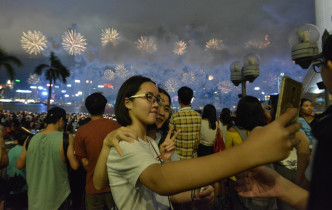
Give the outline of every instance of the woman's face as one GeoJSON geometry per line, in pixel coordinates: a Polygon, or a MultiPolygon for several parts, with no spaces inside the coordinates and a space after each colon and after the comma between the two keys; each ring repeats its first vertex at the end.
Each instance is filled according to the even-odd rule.
{"type": "Polygon", "coordinates": [[[307,115],[311,115],[313,112],[313,107],[311,102],[310,101],[306,101],[302,104],[301,109],[301,113],[307,115]]]}
{"type": "Polygon", "coordinates": [[[156,119],[156,123],[157,129],[160,129],[167,120],[169,119],[171,111],[169,98],[165,94],[161,93],[160,92],[160,96],[165,102],[166,103],[162,106],[159,106],[157,118],[156,119]]]}
{"type": "MultiPolygon", "coordinates": [[[[132,124],[139,123],[143,124],[144,125],[148,125],[155,124],[159,106],[157,102],[149,102],[145,96],[135,98],[131,99],[126,102],[126,107],[127,107],[129,111],[129,115],[132,120],[132,124]]],[[[159,97],[159,93],[158,89],[154,83],[150,82],[146,82],[141,85],[139,90],[135,95],[147,94],[151,95],[155,97],[159,97]]]]}

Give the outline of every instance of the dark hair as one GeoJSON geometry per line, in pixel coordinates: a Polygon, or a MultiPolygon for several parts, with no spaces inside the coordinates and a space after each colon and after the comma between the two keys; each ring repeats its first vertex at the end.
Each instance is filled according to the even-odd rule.
{"type": "Polygon", "coordinates": [[[322,54],[326,61],[329,60],[331,60],[332,62],[332,35],[329,35],[324,42],[323,48],[322,50],[322,54]]]}
{"type": "Polygon", "coordinates": [[[272,118],[271,121],[274,121],[276,116],[278,102],[279,94],[275,94],[277,95],[270,95],[270,101],[271,109],[270,113],[272,118]]]}
{"type": "Polygon", "coordinates": [[[265,124],[266,118],[262,107],[261,104],[257,98],[252,96],[246,96],[242,98],[239,100],[237,108],[236,113],[235,125],[241,128],[251,131],[254,127],[259,126],[264,126],[265,124]]]}
{"type": "Polygon", "coordinates": [[[51,108],[48,112],[44,122],[47,124],[53,124],[57,123],[60,119],[62,117],[65,121],[66,119],[66,111],[63,109],[58,107],[55,107],[51,108]]]}
{"type": "Polygon", "coordinates": [[[32,135],[25,132],[21,130],[15,130],[12,135],[13,135],[14,139],[17,140],[19,145],[23,145],[25,141],[28,138],[26,137],[32,136],[32,135]]]}
{"type": "Polygon", "coordinates": [[[139,90],[141,85],[146,82],[151,82],[155,84],[150,78],[145,77],[138,75],[130,78],[125,81],[120,88],[116,99],[116,103],[114,109],[116,118],[118,123],[123,126],[131,125],[132,121],[129,115],[128,110],[125,106],[125,98],[135,95],[139,90]]]}
{"type": "Polygon", "coordinates": [[[223,108],[220,114],[219,118],[224,125],[227,125],[228,128],[232,126],[233,124],[231,113],[230,109],[228,108],[223,108]]]}
{"type": "Polygon", "coordinates": [[[216,128],[216,123],[217,119],[216,114],[216,109],[212,104],[208,104],[206,105],[205,105],[203,110],[202,119],[208,119],[209,123],[209,127],[213,130],[217,129],[216,128]]]}
{"type": "Polygon", "coordinates": [[[299,116],[302,117],[302,115],[301,108],[306,101],[308,101],[312,103],[312,101],[311,100],[306,98],[302,98],[300,102],[300,109],[299,116]]]}
{"type": "Polygon", "coordinates": [[[104,113],[107,100],[99,91],[88,96],[85,101],[85,105],[88,111],[91,115],[101,115],[104,113]]]}
{"type": "Polygon", "coordinates": [[[178,97],[180,101],[183,105],[190,105],[191,103],[191,101],[193,97],[193,90],[190,88],[186,86],[181,87],[178,91],[178,97]]]}

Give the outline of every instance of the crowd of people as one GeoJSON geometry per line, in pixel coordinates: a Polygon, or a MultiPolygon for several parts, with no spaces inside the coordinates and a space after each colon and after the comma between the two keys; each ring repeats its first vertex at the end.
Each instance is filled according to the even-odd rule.
{"type": "MultiPolygon", "coordinates": [[[[178,91],[178,101],[181,108],[173,114],[171,107],[171,98],[167,92],[159,87],[149,78],[137,75],[126,80],[119,89],[115,106],[115,119],[104,114],[107,100],[101,93],[93,93],[86,98],[85,105],[89,114],[67,114],[63,108],[55,107],[42,114],[25,112],[13,113],[6,111],[0,111],[0,166],[2,174],[1,179],[0,209],[204,209],[313,209],[328,209],[332,205],[329,197],[332,192],[332,183],[329,178],[332,172],[329,162],[331,145],[330,132],[332,119],[330,106],[324,114],[314,115],[311,100],[305,99],[301,100],[300,110],[290,109],[278,118],[274,119],[277,97],[271,97],[271,112],[267,111],[257,98],[250,96],[244,96],[239,100],[236,111],[233,115],[227,107],[223,109],[218,119],[216,109],[212,104],[205,105],[202,114],[192,109],[193,90],[189,87],[183,86],[178,91]],[[222,137],[223,151],[216,151],[214,147],[217,137],[222,137]],[[299,123],[289,124],[300,113],[299,123]]],[[[323,49],[320,71],[327,90],[332,94],[332,36],[328,36],[323,49]]]]}

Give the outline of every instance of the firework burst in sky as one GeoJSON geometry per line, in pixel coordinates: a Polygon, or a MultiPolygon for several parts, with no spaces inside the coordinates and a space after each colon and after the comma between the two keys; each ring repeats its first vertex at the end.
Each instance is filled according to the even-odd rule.
{"type": "Polygon", "coordinates": [[[21,38],[21,45],[24,50],[28,53],[37,55],[38,54],[46,48],[46,37],[39,31],[28,31],[27,33],[23,32],[23,36],[21,38]]]}
{"type": "Polygon", "coordinates": [[[114,73],[115,72],[110,69],[106,69],[108,70],[105,70],[104,74],[104,78],[108,80],[113,80],[115,75],[114,73]]]}
{"type": "Polygon", "coordinates": [[[35,85],[39,83],[40,79],[40,77],[36,74],[30,74],[29,78],[27,79],[27,83],[33,85],[35,85]]]}
{"type": "Polygon", "coordinates": [[[225,94],[230,92],[231,91],[232,91],[233,86],[231,82],[226,80],[224,81],[222,81],[217,84],[218,88],[219,90],[220,88],[221,93],[225,93],[225,94]]]}
{"type": "Polygon", "coordinates": [[[137,49],[144,53],[152,54],[153,53],[157,50],[157,48],[156,44],[152,38],[143,37],[143,36],[139,38],[136,44],[137,49]]]}
{"type": "Polygon", "coordinates": [[[178,41],[177,43],[176,41],[175,47],[173,51],[174,54],[178,55],[182,55],[186,52],[187,46],[187,44],[186,43],[182,41],[178,41]]]}
{"type": "Polygon", "coordinates": [[[110,43],[114,45],[116,45],[119,38],[119,34],[116,29],[107,28],[103,30],[102,31],[101,36],[101,40],[102,46],[105,46],[110,43]]]}
{"type": "Polygon", "coordinates": [[[115,67],[116,73],[119,77],[124,78],[128,76],[128,71],[125,67],[124,65],[118,65],[115,67]]]}
{"type": "Polygon", "coordinates": [[[65,32],[65,33],[62,37],[62,45],[66,51],[68,51],[69,54],[74,55],[79,55],[83,52],[85,51],[87,43],[86,44],[86,39],[79,33],[74,30],[69,30],[65,32]]]}
{"type": "Polygon", "coordinates": [[[167,80],[165,84],[165,87],[168,93],[175,93],[178,89],[178,85],[179,87],[177,80],[176,80],[172,78],[168,80],[167,80]]]}
{"type": "Polygon", "coordinates": [[[268,37],[270,36],[266,35],[265,36],[264,40],[250,40],[245,43],[245,48],[252,48],[263,49],[267,48],[270,44],[272,42],[270,42],[268,37]]]}
{"type": "Polygon", "coordinates": [[[183,73],[182,83],[183,82],[186,84],[194,84],[195,82],[195,78],[196,78],[194,73],[193,72],[189,72],[187,73],[183,73]]]}
{"type": "Polygon", "coordinates": [[[219,40],[214,38],[212,39],[205,43],[207,44],[205,46],[208,51],[210,49],[213,50],[221,51],[223,46],[222,40],[219,40]]]}

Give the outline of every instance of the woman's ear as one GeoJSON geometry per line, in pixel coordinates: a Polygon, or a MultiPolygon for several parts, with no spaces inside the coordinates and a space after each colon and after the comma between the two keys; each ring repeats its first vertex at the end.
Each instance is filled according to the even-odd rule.
{"type": "Polygon", "coordinates": [[[127,96],[124,101],[125,105],[125,107],[129,110],[131,110],[133,105],[132,104],[132,100],[130,100],[127,96]]]}
{"type": "Polygon", "coordinates": [[[331,60],[327,60],[326,67],[327,65],[328,70],[332,71],[332,61],[331,60]]]}

